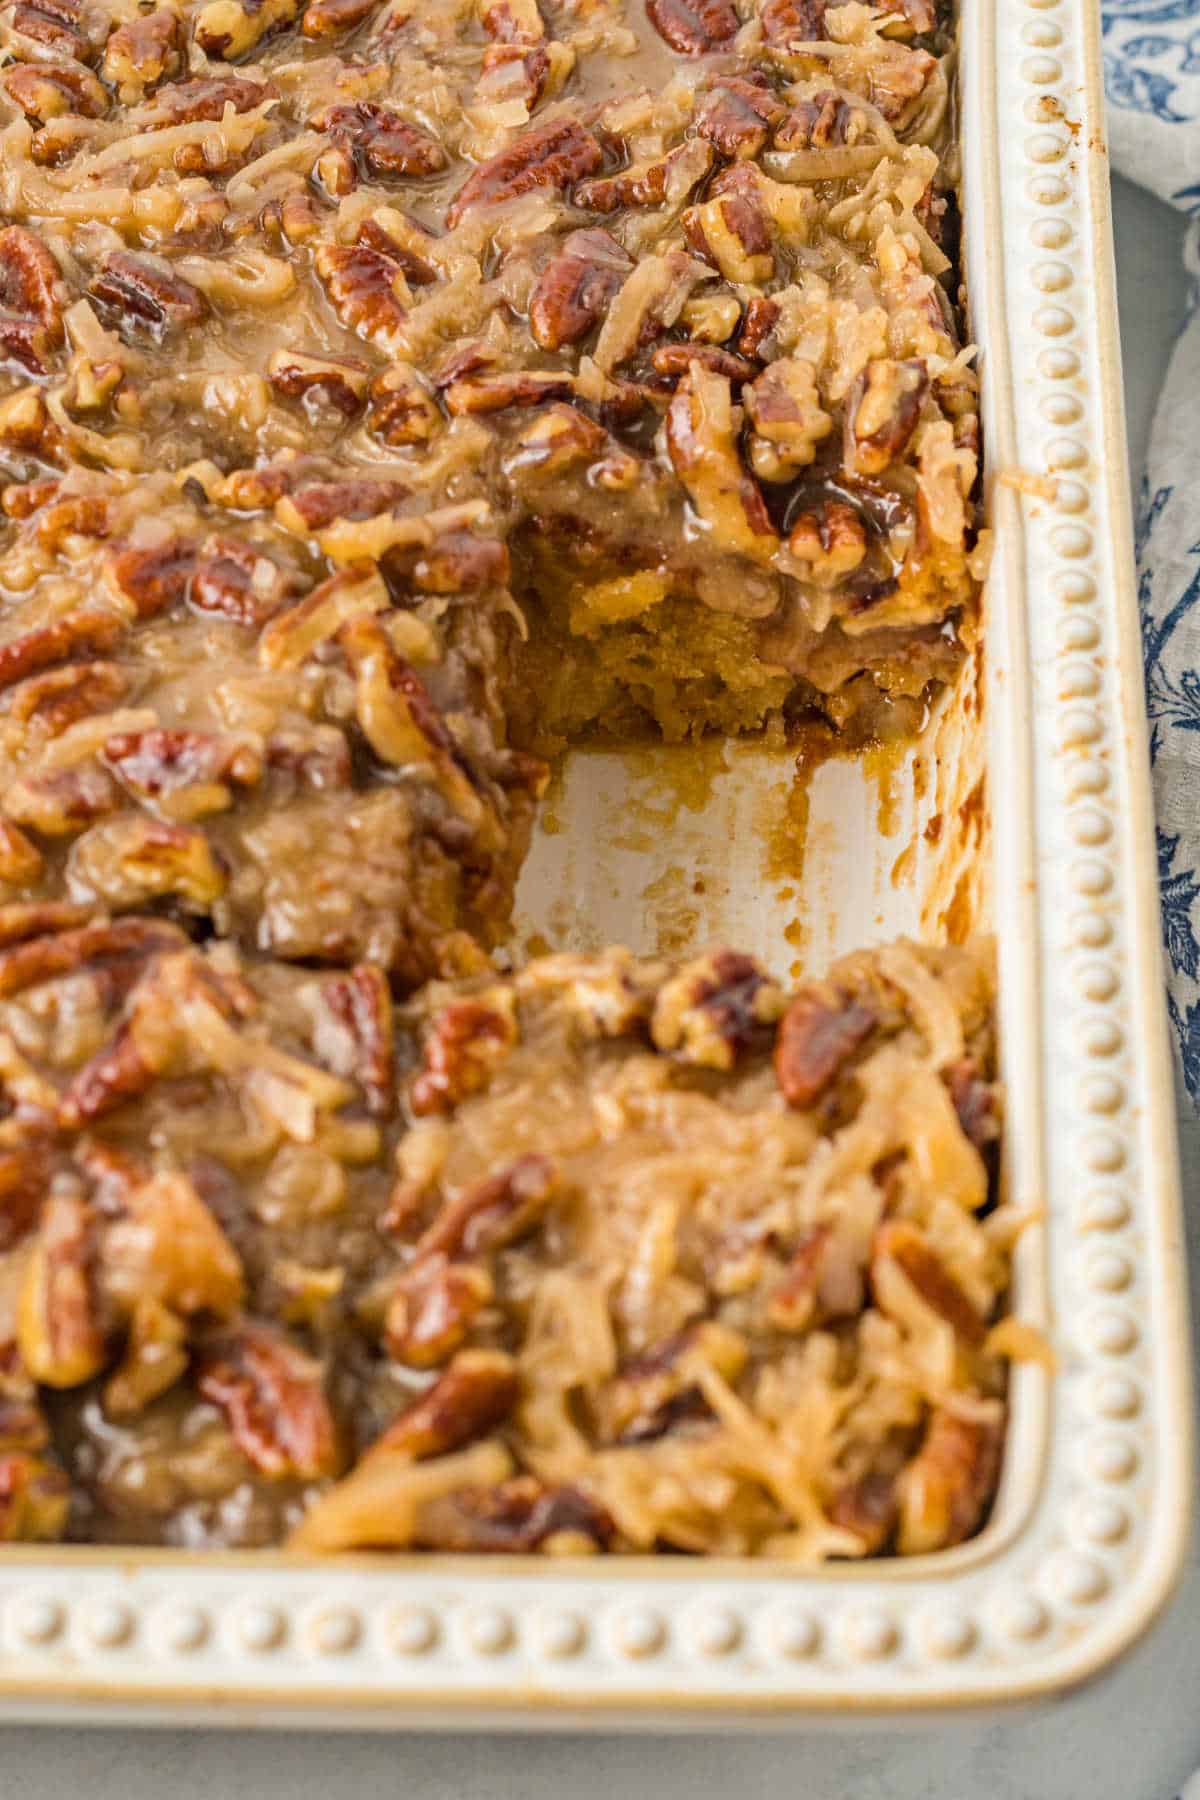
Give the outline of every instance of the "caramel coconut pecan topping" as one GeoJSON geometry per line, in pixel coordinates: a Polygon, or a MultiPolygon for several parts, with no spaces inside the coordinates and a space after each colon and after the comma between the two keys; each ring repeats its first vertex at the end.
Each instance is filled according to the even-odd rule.
{"type": "Polygon", "coordinates": [[[395,0],[24,0],[6,10],[0,112],[0,1539],[528,1551],[782,1554],[810,1559],[938,1548],[979,1528],[997,1482],[1005,1383],[991,1328],[1005,1297],[1011,1229],[992,1225],[1000,1118],[986,950],[881,949],[788,993],[754,959],[722,946],[654,962],[617,950],[516,961],[504,946],[548,758],[573,741],[792,728],[821,717],[851,746],[914,729],[972,641],[977,569],[978,385],[959,317],[951,94],[954,22],[926,0],[839,6],[820,0],[486,0],[448,8],[395,0]]]}

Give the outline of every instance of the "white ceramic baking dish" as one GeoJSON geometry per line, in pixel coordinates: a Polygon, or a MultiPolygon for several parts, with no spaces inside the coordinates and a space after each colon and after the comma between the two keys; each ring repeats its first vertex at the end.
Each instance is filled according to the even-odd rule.
{"type": "Polygon", "coordinates": [[[727,938],[785,968],[886,935],[983,919],[1000,937],[1009,1188],[1045,1215],[1019,1246],[1015,1310],[1050,1333],[1059,1372],[1018,1371],[1001,1497],[983,1534],[949,1554],[804,1572],[783,1566],[616,1559],[587,1563],[394,1557],[311,1563],[283,1556],[13,1549],[0,1553],[0,1714],[8,1717],[401,1724],[644,1725],[989,1704],[1043,1695],[1095,1674],[1146,1629],[1179,1571],[1189,1512],[1189,1390],[1171,1082],[1160,988],[1157,906],[1114,305],[1097,15],[1091,0],[965,0],[962,74],[968,274],[985,386],[991,520],[996,532],[985,646],[918,748],[884,767],[827,764],[813,783],[802,873],[783,858],[790,762],[748,749],[576,759],[523,881],[524,934],[569,943],[727,938]]]}

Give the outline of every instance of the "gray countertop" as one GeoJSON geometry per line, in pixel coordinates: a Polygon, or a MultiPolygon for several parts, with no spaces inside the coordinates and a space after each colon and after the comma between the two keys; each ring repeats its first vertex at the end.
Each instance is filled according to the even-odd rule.
{"type": "MultiPolygon", "coordinates": [[[[375,1800],[402,1794],[426,1800],[643,1800],[706,1800],[707,1796],[801,1795],[808,1800],[1084,1800],[1171,1800],[1200,1758],[1197,1664],[1200,1659],[1200,1563],[1193,1557],[1182,1592],[1153,1634],[1105,1680],[1036,1714],[906,1729],[824,1729],[789,1737],[746,1736],[666,1738],[392,1737],[10,1729],[0,1732],[0,1796],[37,1800],[223,1800],[236,1795],[259,1800],[375,1800]]],[[[1115,199],[1125,376],[1132,463],[1139,470],[1153,404],[1186,300],[1179,219],[1131,187],[1118,182],[1115,199]]],[[[1200,1125],[1180,1110],[1186,1193],[1200,1194],[1200,1125]]],[[[1200,1283],[1200,1206],[1189,1222],[1194,1291],[1200,1283]]]]}

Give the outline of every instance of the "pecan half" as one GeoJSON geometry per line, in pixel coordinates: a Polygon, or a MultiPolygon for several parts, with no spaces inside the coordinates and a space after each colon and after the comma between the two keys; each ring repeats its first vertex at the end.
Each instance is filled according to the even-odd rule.
{"type": "Polygon", "coordinates": [[[257,629],[273,617],[294,584],[255,546],[240,541],[216,538],[208,541],[194,571],[186,596],[189,608],[206,615],[219,616],[239,625],[257,629]]]}
{"type": "Polygon", "coordinates": [[[266,36],[295,20],[301,9],[301,0],[209,0],[195,15],[193,30],[196,42],[209,56],[231,60],[245,54],[266,36]]]}
{"type": "Polygon", "coordinates": [[[88,287],[88,294],[112,317],[119,331],[128,336],[148,335],[158,343],[173,332],[202,321],[208,314],[208,303],[198,289],[173,271],[166,260],[119,250],[110,254],[88,287]]]}
{"type": "Polygon", "coordinates": [[[562,1187],[555,1164],[540,1154],[525,1154],[504,1169],[469,1188],[447,1203],[417,1244],[417,1256],[478,1257],[504,1247],[532,1231],[562,1187]]]}
{"type": "Polygon", "coordinates": [[[562,191],[601,166],[603,155],[598,141],[577,121],[565,117],[542,125],[520,135],[507,148],[478,166],[463,184],[446,212],[446,225],[452,230],[474,206],[482,205],[493,207],[539,188],[562,191]]]}
{"type": "Polygon", "coordinates": [[[384,1324],[384,1340],[389,1356],[412,1367],[428,1368],[443,1363],[462,1345],[477,1315],[493,1298],[493,1284],[486,1270],[476,1264],[451,1262],[443,1255],[422,1256],[400,1278],[390,1300],[384,1324]]]}
{"type": "Polygon", "coordinates": [[[348,147],[361,174],[370,179],[431,177],[447,167],[446,153],[437,141],[411,124],[390,108],[365,101],[351,104],[336,104],[323,109],[309,121],[313,128],[328,135],[334,144],[348,147]]]}
{"type": "Polygon", "coordinates": [[[44,373],[49,353],[63,343],[65,335],[63,320],[66,292],[59,266],[51,252],[30,230],[12,224],[0,230],[0,318],[0,348],[33,373],[44,373]]]}
{"type": "Polygon", "coordinates": [[[753,958],[722,948],[688,963],[660,987],[651,1020],[651,1036],[656,1048],[686,1062],[727,1070],[732,1068],[741,1054],[763,1038],[784,1007],[783,994],[753,958]]]}
{"type": "Polygon", "coordinates": [[[377,245],[363,240],[360,230],[360,241],[352,245],[321,243],[314,253],[314,267],[342,324],[368,340],[386,341],[402,324],[406,316],[407,284],[398,258],[377,245]]]}
{"type": "Polygon", "coordinates": [[[778,1029],[774,1059],[776,1078],[788,1105],[802,1109],[814,1106],[869,1037],[878,1022],[877,1014],[866,1004],[817,985],[803,989],[792,999],[778,1029]]]}
{"type": "Polygon", "coordinates": [[[8,1250],[32,1229],[48,1187],[54,1159],[48,1142],[40,1137],[0,1152],[0,1253],[8,1250]]]}
{"type": "Polygon", "coordinates": [[[681,380],[667,412],[666,439],[671,462],[704,525],[708,528],[715,548],[734,551],[761,562],[769,561],[779,544],[760,492],[740,461],[735,437],[736,425],[728,380],[694,363],[681,380]]]}
{"type": "Polygon", "coordinates": [[[759,17],[765,41],[773,47],[784,48],[793,43],[821,41],[826,38],[825,13],[828,0],[765,0],[759,9],[759,17]]]}
{"type": "Polygon", "coordinates": [[[433,1017],[424,1048],[423,1066],[412,1085],[410,1103],[417,1116],[450,1111],[470,1095],[483,1089],[517,1042],[518,1030],[513,994],[509,988],[494,988],[479,996],[452,1000],[433,1017]]]}
{"type": "Polygon", "coordinates": [[[428,594],[453,594],[478,592],[501,585],[507,580],[509,566],[508,552],[503,540],[462,529],[447,529],[438,532],[431,543],[422,548],[392,549],[382,558],[381,569],[392,594],[402,597],[410,590],[428,594]]]}
{"type": "Polygon", "coordinates": [[[261,105],[273,92],[266,83],[229,74],[221,76],[205,76],[174,83],[159,90],[148,110],[156,126],[173,126],[204,121],[220,122],[227,106],[231,106],[236,114],[241,115],[261,105]]]}
{"type": "Polygon", "coordinates": [[[103,961],[150,956],[162,950],[179,948],[186,940],[179,929],[167,923],[144,919],[123,919],[88,923],[89,908],[49,902],[9,905],[0,911],[0,999],[103,961]]]}
{"type": "Polygon", "coordinates": [[[77,887],[122,910],[153,899],[173,897],[190,910],[206,913],[226,889],[228,876],[201,829],[136,815],[103,822],[75,845],[72,856],[72,878],[77,887]]]}
{"type": "Polygon", "coordinates": [[[337,35],[351,29],[368,17],[378,3],[378,0],[311,0],[302,15],[301,26],[302,35],[311,40],[337,35]]]}
{"type": "Polygon", "coordinates": [[[774,145],[776,149],[788,151],[839,147],[856,142],[866,128],[866,118],[860,109],[856,109],[834,90],[823,90],[793,105],[775,132],[774,145]]]}
{"type": "Polygon", "coordinates": [[[70,1483],[66,1473],[43,1458],[24,1451],[0,1451],[0,1542],[56,1542],[65,1530],[70,1504],[70,1483]]]}
{"type": "Polygon", "coordinates": [[[686,1327],[637,1356],[624,1361],[597,1399],[597,1420],[603,1441],[627,1444],[649,1442],[668,1433],[675,1425],[710,1416],[695,1381],[695,1361],[703,1361],[729,1382],[738,1379],[749,1355],[744,1337],[716,1321],[702,1321],[686,1327]]]}
{"type": "Polygon", "coordinates": [[[365,365],[315,357],[296,351],[279,349],[272,353],[267,363],[267,376],[276,391],[288,398],[301,400],[307,408],[314,402],[326,402],[347,418],[354,416],[364,406],[368,375],[365,365]]]}
{"type": "Polygon", "coordinates": [[[48,64],[17,63],[4,70],[0,80],[9,97],[33,124],[40,125],[52,118],[69,115],[87,118],[100,118],[109,110],[109,95],[95,75],[77,64],[48,64]]]}
{"type": "Polygon", "coordinates": [[[728,42],[737,32],[739,23],[737,14],[730,0],[647,0],[647,15],[658,33],[670,47],[685,55],[705,54],[728,42]]]}
{"type": "Polygon", "coordinates": [[[569,398],[574,391],[574,377],[567,371],[512,370],[464,376],[447,386],[444,396],[447,409],[453,415],[491,414],[512,407],[528,407],[569,398]]]}
{"type": "Polygon", "coordinates": [[[529,299],[529,322],[532,335],[541,348],[553,351],[578,343],[601,322],[609,305],[634,265],[630,256],[605,229],[595,228],[571,232],[538,278],[529,299]]]}
{"type": "Polygon", "coordinates": [[[119,1026],[115,1034],[77,1073],[59,1100],[57,1118],[64,1129],[75,1130],[143,1094],[157,1081],[160,1071],[156,1064],[147,1060],[134,1027],[127,1022],[119,1026]]]}
{"type": "Polygon", "coordinates": [[[35,5],[20,0],[11,10],[11,26],[14,31],[40,45],[57,56],[82,62],[94,61],[94,48],[81,28],[81,9],[65,0],[40,0],[35,5]]]}
{"type": "Polygon", "coordinates": [[[526,1554],[551,1546],[555,1542],[572,1549],[607,1549],[616,1535],[615,1525],[605,1510],[579,1489],[571,1486],[545,1486],[532,1476],[519,1476],[490,1488],[462,1488],[427,1503],[419,1513],[413,1541],[421,1547],[452,1553],[493,1553],[526,1554]]]}
{"type": "Polygon", "coordinates": [[[385,974],[376,964],[361,964],[341,976],[321,982],[313,1043],[318,1057],[332,1072],[355,1081],[362,1092],[368,1113],[384,1119],[393,1113],[396,1101],[392,999],[385,974]]]}
{"type": "Polygon", "coordinates": [[[48,1193],[42,1209],[40,1224],[18,1300],[17,1341],[23,1364],[36,1381],[54,1388],[73,1387],[91,1378],[104,1364],[107,1354],[106,1337],[99,1315],[92,1271],[91,1218],[86,1201],[77,1192],[48,1193]]]}
{"type": "MultiPolygon", "coordinates": [[[[799,512],[792,519],[788,542],[788,550],[796,561],[808,565],[805,574],[810,581],[827,588],[836,588],[863,563],[869,547],[864,519],[856,508],[841,499],[821,500],[815,509],[799,512]]],[[[760,452],[755,461],[766,462],[766,455],[760,452]]]]}
{"type": "Polygon", "coordinates": [[[432,1386],[396,1418],[372,1448],[371,1455],[380,1450],[403,1452],[416,1459],[444,1455],[491,1430],[512,1412],[520,1389],[515,1359],[499,1350],[469,1349],[458,1352],[432,1386]]]}
{"type": "Polygon", "coordinates": [[[12,820],[46,837],[72,837],[92,823],[119,810],[121,803],[120,791],[102,768],[90,763],[76,765],[12,780],[3,796],[4,810],[12,820]]]}
{"type": "Polygon", "coordinates": [[[207,1346],[197,1359],[196,1384],[198,1392],[224,1413],[237,1446],[260,1472],[270,1477],[310,1480],[336,1473],[342,1460],[337,1430],[325,1391],[321,1365],[280,1333],[264,1325],[248,1322],[238,1331],[207,1346]]]}
{"type": "Polygon", "coordinates": [[[689,342],[672,343],[659,345],[652,353],[651,362],[654,370],[668,381],[676,382],[695,364],[724,377],[736,386],[754,379],[758,372],[757,366],[739,355],[712,344],[689,342]]]}
{"type": "Polygon", "coordinates": [[[943,1073],[960,1124],[967,1138],[981,1151],[998,1139],[1001,1131],[1000,1090],[997,1084],[987,1081],[974,1058],[968,1056],[953,1065],[943,1073]]]}
{"type": "Polygon", "coordinates": [[[747,304],[737,339],[737,350],[743,357],[767,360],[764,345],[778,322],[781,310],[778,302],[765,296],[754,296],[747,304]]]}
{"type": "Polygon", "coordinates": [[[711,143],[719,154],[731,160],[755,159],[766,145],[771,131],[786,115],[787,107],[763,81],[739,76],[725,76],[714,81],[696,119],[696,132],[711,143]]]}
{"type": "Polygon", "coordinates": [[[442,417],[436,404],[423,386],[415,370],[405,364],[395,363],[377,376],[371,385],[367,425],[373,434],[390,447],[427,442],[441,427],[442,417]]]}
{"type": "Polygon", "coordinates": [[[867,477],[880,474],[903,454],[914,434],[930,384],[924,363],[917,359],[901,362],[885,357],[868,363],[847,394],[844,431],[846,467],[867,477]]]}
{"type": "Polygon", "coordinates": [[[9,716],[24,725],[35,727],[50,737],[56,736],[80,719],[109,710],[127,689],[128,677],[116,663],[99,661],[88,664],[73,664],[45,671],[27,678],[12,691],[9,706],[9,716]]]}
{"type": "Polygon", "coordinates": [[[941,1407],[932,1411],[921,1447],[901,1473],[898,1482],[899,1520],[897,1547],[901,1554],[922,1554],[959,1544],[974,1533],[995,1490],[1000,1464],[1003,1436],[999,1422],[961,1418],[941,1407]]]}
{"type": "Polygon", "coordinates": [[[196,546],[187,540],[175,538],[152,546],[115,548],[106,553],[102,566],[105,577],[132,604],[138,619],[150,619],[183,599],[195,570],[198,556],[196,546]]]}
{"type": "Polygon", "coordinates": [[[876,1230],[871,1251],[871,1278],[877,1301],[883,1311],[893,1310],[888,1303],[888,1278],[891,1268],[897,1268],[927,1307],[946,1322],[963,1342],[973,1347],[981,1345],[986,1334],[986,1322],[975,1305],[918,1227],[905,1220],[887,1220],[876,1230]]]}
{"type": "Polygon", "coordinates": [[[626,208],[659,206],[669,201],[676,205],[703,179],[711,166],[712,153],[708,146],[693,141],[678,146],[662,157],[632,166],[612,176],[582,182],[574,189],[573,200],[577,206],[606,214],[626,208]]]}
{"type": "Polygon", "coordinates": [[[183,61],[184,36],[182,20],[169,6],[157,10],[135,16],[117,27],[107,39],[102,66],[104,78],[118,88],[123,99],[133,99],[179,69],[183,61]]]}
{"type": "Polygon", "coordinates": [[[409,483],[399,478],[350,477],[345,479],[308,483],[282,496],[275,504],[276,518],[289,529],[304,534],[318,533],[338,520],[357,520],[374,518],[391,511],[392,507],[411,492],[409,483]]]}

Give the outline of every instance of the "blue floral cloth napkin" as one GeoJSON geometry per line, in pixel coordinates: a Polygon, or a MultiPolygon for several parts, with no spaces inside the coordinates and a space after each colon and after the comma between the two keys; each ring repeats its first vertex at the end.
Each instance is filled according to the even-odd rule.
{"type": "Polygon", "coordinates": [[[1168,967],[1169,1007],[1189,1094],[1200,1105],[1200,0],[1102,0],[1110,146],[1114,168],[1194,218],[1184,253],[1192,276],[1191,303],[1157,407],[1138,508],[1136,536],[1140,605],[1156,796],[1158,861],[1168,967]]]}

